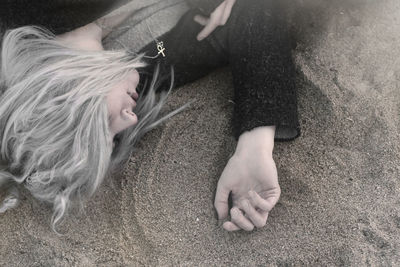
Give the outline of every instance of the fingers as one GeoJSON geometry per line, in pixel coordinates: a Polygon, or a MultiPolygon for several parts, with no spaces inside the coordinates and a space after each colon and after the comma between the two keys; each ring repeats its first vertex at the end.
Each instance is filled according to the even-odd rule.
{"type": "Polygon", "coordinates": [[[229,221],[228,221],[223,224],[223,228],[228,231],[237,231],[242,229],[233,223],[229,221]]]}
{"type": "Polygon", "coordinates": [[[241,208],[245,213],[247,218],[248,217],[250,219],[254,226],[255,226],[258,228],[265,226],[266,222],[266,220],[264,210],[262,214],[253,207],[249,201],[250,200],[244,199],[239,203],[240,210],[241,208]]]}
{"type": "Polygon", "coordinates": [[[236,1],[237,0],[226,0],[226,3],[224,11],[223,16],[221,23],[221,25],[225,25],[227,21],[230,16],[232,8],[236,1]]]}
{"type": "Polygon", "coordinates": [[[203,40],[205,38],[217,28],[219,26],[214,22],[211,21],[207,24],[206,24],[202,31],[198,34],[197,39],[199,41],[203,40]]]}
{"type": "Polygon", "coordinates": [[[268,212],[271,211],[277,202],[279,198],[279,195],[277,196],[270,197],[267,199],[262,198],[259,194],[254,191],[249,191],[250,200],[251,204],[255,207],[257,207],[260,209],[268,212]]]}
{"type": "MultiPolygon", "coordinates": [[[[254,226],[250,220],[244,216],[244,215],[240,209],[236,207],[233,207],[231,210],[231,223],[232,223],[236,226],[246,231],[252,231],[254,228],[254,226]]],[[[229,224],[227,226],[225,222],[223,226],[226,230],[227,230],[231,227],[235,230],[236,230],[234,227],[229,224]],[[226,227],[228,227],[228,229],[225,228],[226,227]]]]}
{"type": "MultiPolygon", "coordinates": [[[[195,16],[195,21],[199,23],[204,26],[205,26],[202,31],[198,34],[197,39],[199,41],[203,40],[205,38],[213,32],[218,26],[223,25],[221,22],[222,22],[224,13],[227,3],[227,1],[226,0],[220,4],[217,8],[211,15],[209,19],[205,19],[198,15],[195,16]]],[[[229,11],[228,18],[230,14],[230,12],[229,11]]]]}
{"type": "MultiPolygon", "coordinates": [[[[248,231],[252,231],[254,227],[260,228],[265,226],[268,218],[269,212],[275,205],[279,197],[279,193],[277,196],[273,196],[267,199],[262,198],[257,192],[253,191],[249,191],[250,198],[244,198],[239,202],[237,207],[233,207],[231,210],[231,221],[228,221],[223,224],[223,228],[228,231],[236,231],[242,229],[248,231]],[[244,216],[243,211],[245,214],[244,216]]],[[[227,213],[227,207],[226,210],[227,213]]]]}
{"type": "Polygon", "coordinates": [[[219,184],[217,187],[217,188],[214,205],[218,215],[219,220],[225,219],[228,215],[228,208],[229,210],[228,203],[228,199],[230,191],[230,190],[219,184]]]}
{"type": "Polygon", "coordinates": [[[225,25],[225,24],[229,18],[232,10],[233,5],[235,4],[236,0],[225,0],[216,8],[209,18],[204,17],[200,15],[196,15],[194,18],[194,22],[195,21],[200,24],[200,25],[205,26],[202,31],[198,34],[197,39],[199,41],[203,40],[205,38],[213,32],[218,26],[225,25]]]}
{"type": "MultiPolygon", "coordinates": [[[[228,231],[235,231],[242,230],[242,228],[236,225],[233,221],[227,221],[223,224],[223,228],[228,231]]],[[[258,224],[260,225],[255,227],[261,227],[265,225],[264,221],[265,222],[266,222],[268,218],[269,212],[264,211],[260,210],[256,210],[257,213],[258,211],[258,216],[260,217],[260,221],[262,221],[262,223],[258,224]]],[[[247,231],[251,231],[249,226],[247,231]]],[[[239,212],[241,213],[240,209],[239,212]]],[[[246,229],[243,228],[245,231],[246,229]]]]}
{"type": "Polygon", "coordinates": [[[206,26],[208,24],[209,20],[209,18],[199,15],[195,15],[197,16],[194,16],[194,21],[198,23],[203,26],[206,26]]]}
{"type": "Polygon", "coordinates": [[[270,212],[259,210],[257,210],[259,213],[261,217],[264,221],[267,221],[269,213],[270,212]]]}

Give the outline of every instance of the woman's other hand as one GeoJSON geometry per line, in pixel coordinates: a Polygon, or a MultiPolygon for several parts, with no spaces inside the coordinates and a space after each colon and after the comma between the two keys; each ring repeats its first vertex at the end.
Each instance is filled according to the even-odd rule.
{"type": "Polygon", "coordinates": [[[211,14],[209,18],[200,15],[196,15],[193,20],[204,26],[205,26],[202,31],[198,34],[197,39],[199,41],[203,40],[205,38],[210,34],[219,26],[225,25],[225,24],[230,16],[232,8],[236,1],[237,0],[226,0],[220,4],[211,14]]]}
{"type": "Polygon", "coordinates": [[[228,162],[219,180],[214,204],[220,220],[228,218],[228,199],[230,192],[232,195],[232,207],[230,211],[230,219],[223,224],[224,229],[228,231],[243,230],[250,231],[257,227],[263,227],[266,223],[270,211],[276,204],[280,196],[281,191],[279,186],[276,166],[272,156],[274,142],[275,126],[265,126],[256,128],[241,135],[235,152],[228,162]]]}

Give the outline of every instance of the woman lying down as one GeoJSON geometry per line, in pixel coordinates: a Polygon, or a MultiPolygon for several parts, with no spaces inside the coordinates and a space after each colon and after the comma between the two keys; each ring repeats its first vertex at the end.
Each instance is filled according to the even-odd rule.
{"type": "Polygon", "coordinates": [[[72,205],[83,202],[93,195],[104,179],[121,170],[141,137],[147,132],[186,107],[186,105],[161,118],[159,113],[171,89],[200,78],[218,68],[230,65],[235,93],[233,123],[237,146],[235,152],[226,165],[219,180],[214,203],[220,220],[225,220],[222,227],[228,231],[243,230],[249,231],[265,225],[270,211],[275,206],[281,194],[276,166],[272,154],[275,141],[293,140],[300,135],[297,113],[297,104],[293,65],[287,31],[278,0],[212,0],[208,1],[154,0],[141,7],[138,1],[118,1],[120,6],[104,16],[111,6],[100,0],[85,0],[85,7],[92,5],[97,12],[88,14],[78,0],[68,4],[58,0],[53,3],[51,12],[44,7],[46,1],[36,1],[31,4],[49,11],[40,17],[28,13],[23,22],[8,30],[3,37],[0,84],[0,187],[8,193],[0,208],[0,212],[16,207],[19,199],[18,187],[25,187],[36,199],[52,204],[54,211],[51,222],[54,231],[72,205]],[[104,50],[102,40],[111,33],[127,29],[137,30],[137,42],[120,50],[104,50]],[[156,34],[157,30],[153,27],[166,9],[175,9],[176,19],[165,32],[156,34]],[[172,81],[167,87],[163,79],[169,73],[172,81]],[[228,195],[232,195],[232,207],[228,206],[228,195]],[[130,21],[137,21],[131,25],[126,24],[130,21]],[[68,20],[73,13],[75,19],[68,20]],[[91,21],[84,21],[89,18],[96,17],[91,21]]]}

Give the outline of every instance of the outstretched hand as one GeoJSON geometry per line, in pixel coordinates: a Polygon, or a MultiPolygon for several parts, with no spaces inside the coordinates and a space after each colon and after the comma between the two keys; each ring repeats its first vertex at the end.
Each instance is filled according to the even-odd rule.
{"type": "Polygon", "coordinates": [[[205,26],[202,31],[198,34],[197,39],[199,41],[203,40],[205,38],[210,34],[219,26],[225,25],[225,24],[230,16],[232,8],[236,1],[237,0],[225,0],[212,12],[209,18],[205,17],[201,15],[197,15],[194,17],[194,21],[204,26],[205,26]]]}
{"type": "Polygon", "coordinates": [[[243,230],[250,231],[257,227],[263,227],[266,223],[269,213],[278,201],[281,191],[278,182],[277,170],[272,155],[275,127],[273,126],[266,126],[257,128],[241,135],[235,153],[229,160],[219,180],[215,200],[215,206],[220,220],[227,218],[229,209],[228,204],[228,199],[230,192],[232,195],[232,202],[233,206],[230,210],[230,219],[223,224],[224,229],[228,231],[243,230]]]}

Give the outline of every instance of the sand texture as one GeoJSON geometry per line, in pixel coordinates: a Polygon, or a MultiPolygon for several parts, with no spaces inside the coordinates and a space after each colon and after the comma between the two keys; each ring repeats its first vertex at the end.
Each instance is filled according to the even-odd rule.
{"type": "Polygon", "coordinates": [[[58,237],[49,228],[51,209],[27,196],[22,202],[19,208],[0,215],[0,266],[219,266],[223,265],[238,266],[400,266],[400,44],[400,0],[354,0],[350,1],[298,0],[289,10],[292,30],[298,41],[294,54],[297,68],[297,82],[299,90],[299,110],[302,136],[293,142],[275,144],[274,157],[277,165],[282,194],[280,200],[271,213],[266,226],[251,232],[228,233],[221,228],[213,208],[213,199],[217,181],[236,144],[231,134],[232,100],[233,95],[231,77],[228,69],[222,69],[196,82],[177,89],[171,97],[167,109],[177,108],[195,97],[196,102],[188,109],[145,136],[121,175],[105,183],[86,206],[86,213],[70,217],[60,229],[66,236],[58,237]]]}

